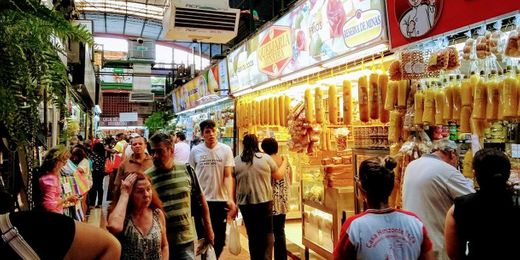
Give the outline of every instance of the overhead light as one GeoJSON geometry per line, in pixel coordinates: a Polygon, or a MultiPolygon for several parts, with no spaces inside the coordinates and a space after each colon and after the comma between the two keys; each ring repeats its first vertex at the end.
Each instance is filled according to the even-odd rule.
{"type": "Polygon", "coordinates": [[[281,80],[283,82],[289,81],[295,79],[310,75],[316,73],[320,72],[320,71],[324,70],[324,68],[320,66],[313,66],[306,69],[301,70],[296,72],[282,77],[281,80]]]}
{"type": "Polygon", "coordinates": [[[176,113],[177,116],[185,114],[196,111],[197,110],[201,110],[206,108],[220,103],[232,99],[229,97],[224,97],[224,98],[217,100],[192,108],[176,113]]]}
{"type": "Polygon", "coordinates": [[[382,52],[388,50],[388,45],[386,44],[379,44],[372,47],[359,51],[355,51],[351,52],[346,55],[343,56],[324,63],[321,66],[325,68],[331,68],[346,64],[346,63],[360,59],[366,57],[366,56],[371,55],[382,52]]]}

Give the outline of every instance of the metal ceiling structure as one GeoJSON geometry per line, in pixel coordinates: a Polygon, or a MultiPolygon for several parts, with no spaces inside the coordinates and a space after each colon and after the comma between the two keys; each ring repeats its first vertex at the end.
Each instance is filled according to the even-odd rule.
{"type": "MultiPolygon", "coordinates": [[[[162,20],[164,11],[169,2],[168,0],[74,0],[75,9],[79,12],[79,18],[93,21],[94,36],[137,38],[146,38],[160,41],[163,31],[162,20]]],[[[202,44],[190,42],[175,42],[169,41],[164,44],[191,50],[194,46],[197,50],[202,47],[202,53],[209,57],[211,46],[208,44],[202,44]]]]}

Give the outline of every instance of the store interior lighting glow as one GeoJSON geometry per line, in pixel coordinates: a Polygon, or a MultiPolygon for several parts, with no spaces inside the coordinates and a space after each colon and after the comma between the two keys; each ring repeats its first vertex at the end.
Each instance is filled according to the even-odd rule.
{"type": "Polygon", "coordinates": [[[176,113],[177,115],[181,115],[196,111],[197,110],[201,110],[206,108],[217,104],[231,99],[230,97],[227,97],[217,100],[201,105],[176,113]]]}
{"type": "Polygon", "coordinates": [[[355,52],[347,54],[348,55],[323,63],[321,66],[325,68],[331,68],[346,64],[346,63],[363,58],[369,55],[373,54],[377,54],[388,50],[388,45],[386,44],[379,44],[369,48],[355,52]]]}
{"type": "Polygon", "coordinates": [[[315,66],[308,68],[282,77],[280,81],[284,82],[295,79],[310,75],[316,73],[317,73],[321,71],[325,69],[324,68],[320,66],[315,66]]]}

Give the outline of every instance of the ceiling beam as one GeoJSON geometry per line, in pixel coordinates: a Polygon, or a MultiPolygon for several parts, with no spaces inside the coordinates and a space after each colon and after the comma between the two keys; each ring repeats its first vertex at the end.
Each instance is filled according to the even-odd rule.
{"type": "Polygon", "coordinates": [[[144,19],[142,28],[140,34],[139,38],[140,37],[142,37],[144,30],[145,27],[147,22],[147,19],[144,19]]]}
{"type": "Polygon", "coordinates": [[[125,10],[126,8],[125,13],[123,27],[123,34],[127,33],[126,32],[126,25],[128,14],[128,0],[125,0],[126,5],[125,6],[125,10]]]}
{"type": "Polygon", "coordinates": [[[156,40],[159,40],[161,36],[163,29],[162,25],[161,28],[157,36],[156,40]]]}
{"type": "Polygon", "coordinates": [[[107,14],[108,13],[104,12],[104,17],[105,29],[105,33],[108,33],[107,26],[107,14]]]}

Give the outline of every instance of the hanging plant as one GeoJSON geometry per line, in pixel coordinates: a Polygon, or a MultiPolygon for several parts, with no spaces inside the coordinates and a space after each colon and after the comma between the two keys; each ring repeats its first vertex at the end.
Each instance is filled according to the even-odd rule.
{"type": "Polygon", "coordinates": [[[67,67],[59,58],[58,53],[65,53],[65,49],[54,39],[60,39],[64,42],[70,39],[93,44],[93,40],[90,34],[85,28],[78,25],[73,25],[70,21],[66,20],[63,14],[53,9],[49,9],[40,4],[40,0],[10,0],[3,5],[0,14],[0,56],[2,60],[0,64],[0,124],[4,125],[7,136],[18,145],[24,145],[34,142],[35,137],[40,130],[40,117],[38,107],[43,100],[44,95],[47,95],[47,99],[63,109],[66,89],[70,84],[67,73],[67,67]]]}
{"type": "Polygon", "coordinates": [[[168,112],[158,111],[153,113],[146,119],[145,124],[145,125],[149,130],[151,134],[155,133],[158,131],[162,131],[166,132],[175,129],[175,126],[171,124],[172,118],[173,120],[173,115],[168,112]]]}

